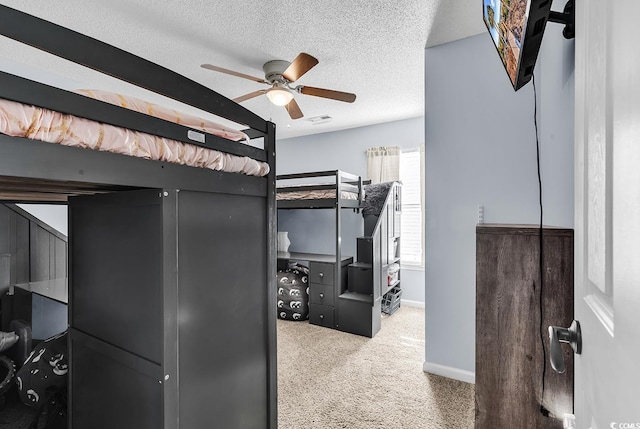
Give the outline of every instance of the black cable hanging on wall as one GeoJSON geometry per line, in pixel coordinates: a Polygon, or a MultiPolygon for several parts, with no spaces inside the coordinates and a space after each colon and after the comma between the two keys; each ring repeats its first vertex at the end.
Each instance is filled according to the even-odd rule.
{"type": "Polygon", "coordinates": [[[539,193],[539,205],[540,209],[539,226],[539,286],[539,332],[543,355],[542,385],[540,399],[540,411],[543,415],[548,416],[549,412],[543,404],[545,389],[545,382],[547,367],[547,355],[545,345],[545,336],[543,333],[543,300],[544,278],[544,264],[543,231],[543,199],[541,174],[540,151],[539,136],[537,118],[537,91],[535,81],[535,72],[532,77],[532,81],[534,93],[534,123],[536,142],[537,172],[539,193]]]}

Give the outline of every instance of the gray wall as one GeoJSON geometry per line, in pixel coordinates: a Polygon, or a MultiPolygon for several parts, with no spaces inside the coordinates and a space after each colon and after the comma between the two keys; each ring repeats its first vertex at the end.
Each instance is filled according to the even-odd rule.
{"type": "MultiPolygon", "coordinates": [[[[424,143],[424,118],[414,118],[405,120],[339,131],[281,140],[277,141],[277,173],[280,174],[340,169],[350,173],[366,177],[366,148],[387,145],[397,145],[403,148],[415,148],[424,143]]],[[[291,250],[319,249],[333,249],[333,215],[331,210],[317,210],[313,213],[301,213],[279,210],[279,224],[284,230],[290,230],[291,250]],[[325,234],[304,234],[292,232],[303,230],[303,225],[311,225],[315,230],[325,231],[325,234]]],[[[424,270],[403,269],[401,275],[404,300],[424,302],[424,270]]],[[[348,252],[349,248],[355,249],[355,243],[343,243],[345,254],[353,255],[348,252]]]]}
{"type": "MultiPolygon", "coordinates": [[[[484,206],[485,223],[539,223],[539,216],[533,88],[531,83],[515,93],[489,35],[479,35],[427,49],[425,55],[426,217],[426,365],[441,365],[456,370],[475,372],[475,228],[478,218],[478,205],[484,206]]],[[[536,68],[545,225],[573,227],[573,43],[561,38],[561,25],[549,24],[536,68]]]]}

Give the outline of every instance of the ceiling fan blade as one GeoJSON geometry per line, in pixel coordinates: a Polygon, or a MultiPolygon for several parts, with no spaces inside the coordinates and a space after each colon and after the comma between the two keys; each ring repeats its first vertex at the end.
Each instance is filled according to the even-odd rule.
{"type": "Polygon", "coordinates": [[[305,86],[299,87],[299,92],[303,94],[308,95],[319,97],[327,98],[350,103],[354,102],[356,98],[355,94],[343,92],[320,88],[305,86]]]}
{"type": "Polygon", "coordinates": [[[266,84],[270,84],[262,78],[259,78],[238,72],[230,70],[220,67],[209,64],[202,64],[201,67],[207,69],[227,74],[238,77],[243,78],[257,82],[266,84]]]}
{"type": "Polygon", "coordinates": [[[297,80],[312,68],[318,64],[318,60],[314,57],[308,54],[304,53],[300,53],[287,68],[283,73],[282,76],[290,82],[293,82],[297,80]]]}
{"type": "Polygon", "coordinates": [[[289,114],[292,119],[298,119],[303,117],[304,116],[300,108],[295,99],[292,99],[285,107],[287,110],[289,114]]]}
{"type": "Polygon", "coordinates": [[[239,103],[258,96],[265,94],[267,90],[258,90],[242,96],[233,99],[234,102],[239,103]]]}

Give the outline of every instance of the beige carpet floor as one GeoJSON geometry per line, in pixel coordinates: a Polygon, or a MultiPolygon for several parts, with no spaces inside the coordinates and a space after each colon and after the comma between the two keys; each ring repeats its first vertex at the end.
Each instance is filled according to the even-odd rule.
{"type": "Polygon", "coordinates": [[[474,385],[424,373],[422,367],[424,360],[424,309],[403,306],[391,316],[383,315],[381,331],[372,339],[312,325],[307,322],[277,321],[278,339],[278,408],[280,429],[325,429],[340,428],[359,429],[394,428],[461,429],[474,428],[474,385]]]}

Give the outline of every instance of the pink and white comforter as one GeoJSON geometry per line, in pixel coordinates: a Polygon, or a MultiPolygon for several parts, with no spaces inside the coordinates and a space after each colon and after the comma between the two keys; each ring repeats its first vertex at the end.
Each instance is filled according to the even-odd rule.
{"type": "MultiPolygon", "coordinates": [[[[149,159],[254,176],[263,176],[269,173],[269,164],[246,157],[237,156],[206,148],[122,128],[7,100],[0,99],[0,132],[11,136],[22,137],[69,146],[87,148],[149,159]]],[[[188,127],[208,132],[226,138],[237,140],[247,138],[243,133],[226,129],[220,125],[166,109],[135,99],[129,98],[124,100],[128,108],[149,114],[151,109],[155,115],[171,121],[180,123],[188,127]],[[168,119],[177,114],[178,120],[168,119]]],[[[91,91],[94,97],[107,101],[106,93],[101,94],[91,91]]]]}

